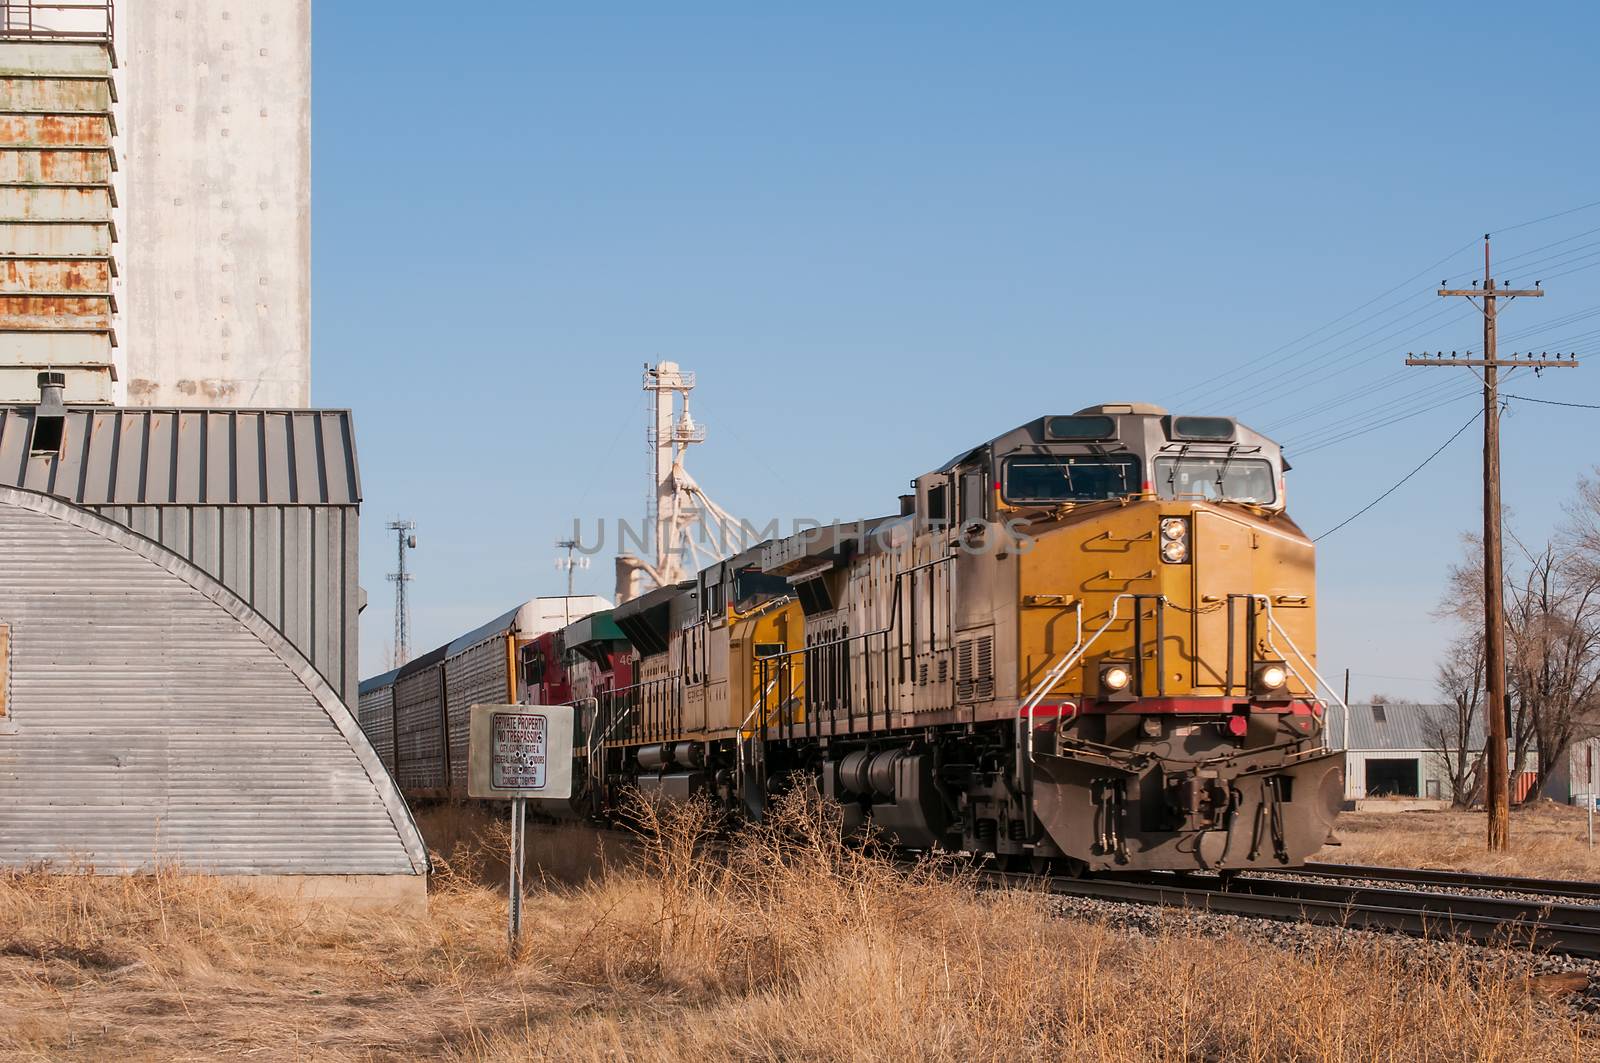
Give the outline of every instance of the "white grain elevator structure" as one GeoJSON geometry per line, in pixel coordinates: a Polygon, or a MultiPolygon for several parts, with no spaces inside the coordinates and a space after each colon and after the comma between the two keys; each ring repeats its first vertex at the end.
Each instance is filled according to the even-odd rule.
{"type": "Polygon", "coordinates": [[[41,369],[65,372],[67,402],[149,406],[304,407],[310,402],[310,0],[69,0],[0,0],[0,332],[0,401],[33,401],[41,369]]]}

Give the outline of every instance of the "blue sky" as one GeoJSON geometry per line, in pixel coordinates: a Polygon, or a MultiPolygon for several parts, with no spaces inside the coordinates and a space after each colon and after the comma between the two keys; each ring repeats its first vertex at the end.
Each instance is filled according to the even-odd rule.
{"type": "MultiPolygon", "coordinates": [[[[1317,535],[1388,488],[1472,416],[1470,396],[1342,440],[1340,436],[1471,390],[1464,370],[1401,369],[1406,350],[1479,347],[1474,310],[1431,294],[1441,277],[1473,271],[1488,230],[1514,284],[1543,279],[1550,296],[1507,308],[1502,349],[1595,347],[1600,273],[1600,205],[1523,225],[1600,199],[1594,8],[1555,3],[1509,16],[1502,5],[1324,7],[1151,5],[1130,13],[1055,5],[810,5],[780,14],[756,5],[557,5],[485,2],[462,8],[319,4],[314,27],[314,401],[356,409],[364,482],[362,673],[381,671],[391,638],[389,517],[415,518],[414,648],[429,648],[534,594],[559,592],[553,544],[574,519],[638,515],[647,484],[641,364],[668,357],[699,373],[694,410],[710,429],[690,468],[721,505],[748,517],[856,517],[888,511],[905,482],[962,448],[1038,415],[1113,400],[1155,401],[1186,412],[1233,414],[1291,444],[1290,511],[1317,535]]],[[[1322,665],[1355,671],[1354,695],[1431,696],[1434,657],[1449,632],[1431,615],[1460,534],[1481,520],[1476,427],[1397,493],[1321,544],[1322,665]]],[[[1505,417],[1506,500],[1526,537],[1545,534],[1597,452],[1600,412],[1518,403],[1505,417]]],[[[1514,394],[1600,403],[1599,365],[1508,386],[1514,394]]],[[[578,589],[610,594],[610,559],[598,559],[578,589]]]]}

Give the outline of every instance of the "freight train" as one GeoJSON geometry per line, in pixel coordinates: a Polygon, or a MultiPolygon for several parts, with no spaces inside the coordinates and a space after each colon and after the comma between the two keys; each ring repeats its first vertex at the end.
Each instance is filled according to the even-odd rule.
{"type": "MultiPolygon", "coordinates": [[[[1222,870],[1299,864],[1326,842],[1342,796],[1342,757],[1324,743],[1325,704],[1336,696],[1315,669],[1314,546],[1287,513],[1281,447],[1229,417],[1172,415],[1149,404],[1110,404],[1037,419],[970,448],[912,482],[895,515],[797,532],[730,556],[694,576],[544,633],[518,632],[514,613],[489,626],[504,699],[577,706],[579,791],[564,813],[605,818],[616,814],[630,789],[671,799],[705,798],[732,815],[760,818],[778,793],[809,786],[840,802],[848,831],[868,827],[906,849],[957,849],[1032,870],[1222,870]]],[[[466,685],[451,699],[451,667],[469,646],[456,645],[362,686],[362,719],[410,795],[459,794],[464,780],[466,685]],[[432,684],[439,700],[404,729],[395,709],[407,684],[432,684]]]]}

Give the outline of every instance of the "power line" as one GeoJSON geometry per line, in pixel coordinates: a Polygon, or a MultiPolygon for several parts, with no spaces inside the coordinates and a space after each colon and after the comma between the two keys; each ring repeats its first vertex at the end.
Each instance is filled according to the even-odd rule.
{"type": "Polygon", "coordinates": [[[1575,408],[1590,409],[1600,409],[1600,404],[1587,404],[1535,398],[1505,393],[1504,398],[1547,405],[1575,408]]]}
{"type": "Polygon", "coordinates": [[[1400,331],[1416,327],[1444,314],[1438,311],[1418,322],[1402,325],[1409,319],[1429,311],[1429,304],[1417,305],[1400,313],[1408,305],[1415,302],[1422,293],[1415,293],[1372,313],[1358,318],[1339,330],[1295,350],[1278,349],[1284,354],[1270,365],[1256,370],[1247,377],[1228,381],[1221,376],[1198,385],[1199,391],[1185,400],[1196,404],[1219,399],[1227,393],[1230,403],[1237,404],[1265,390],[1277,390],[1283,381],[1297,378],[1304,364],[1345,352],[1340,361],[1385,343],[1392,335],[1349,350],[1376,334],[1401,326],[1400,331]],[[1372,324],[1370,329],[1333,345],[1340,336],[1372,324]]]}
{"type": "Polygon", "coordinates": [[[1575,265],[1569,269],[1564,269],[1552,274],[1547,275],[1544,279],[1554,279],[1595,268],[1600,265],[1600,260],[1579,266],[1575,265]]]}
{"type": "Polygon", "coordinates": [[[1481,411],[1475,411],[1472,417],[1452,434],[1444,443],[1404,477],[1375,499],[1327,531],[1315,537],[1312,542],[1318,542],[1350,523],[1380,503],[1396,491],[1429,464],[1472,425],[1481,417],[1481,411]]]}
{"type": "Polygon", "coordinates": [[[1495,234],[1499,234],[1512,231],[1569,215],[1584,210],[1600,206],[1600,199],[1588,203],[1545,216],[1491,231],[1495,234]]]}
{"type": "MultiPolygon", "coordinates": [[[[1179,391],[1173,398],[1179,400],[1196,393],[1209,391],[1216,384],[1305,341],[1331,327],[1342,322],[1417,280],[1428,275],[1439,266],[1453,259],[1475,245],[1475,239],[1452,251],[1435,262],[1349,311],[1270,351],[1247,361],[1232,369],[1197,382],[1179,391]]],[[[1388,312],[1395,308],[1392,306],[1360,320],[1364,321],[1388,312]]],[[[1410,298],[1394,306],[1402,305],[1410,298]]],[[[1326,338],[1317,343],[1326,342],[1326,338]]]]}
{"type": "MultiPolygon", "coordinates": [[[[1436,318],[1448,317],[1459,308],[1446,307],[1419,322],[1386,332],[1374,340],[1333,358],[1334,351],[1326,351],[1327,360],[1319,366],[1291,369],[1278,379],[1267,381],[1232,397],[1231,404],[1237,409],[1248,409],[1270,397],[1274,406],[1303,394],[1320,395],[1339,385],[1336,381],[1363,366],[1382,358],[1403,337],[1411,337],[1407,345],[1416,345],[1418,336],[1434,336],[1446,325],[1436,324],[1418,332],[1436,318]]],[[[1359,396],[1352,396],[1349,401],[1355,401],[1359,396]]]]}
{"type": "MultiPolygon", "coordinates": [[[[1436,408],[1441,403],[1409,411],[1402,416],[1357,426],[1358,431],[1345,431],[1351,426],[1334,423],[1321,428],[1303,432],[1295,442],[1301,455],[1436,408]]],[[[1600,242],[1591,242],[1557,252],[1554,256],[1518,267],[1533,272],[1542,272],[1552,266],[1572,267],[1547,276],[1556,277],[1600,266],[1600,253],[1586,250],[1598,246],[1600,242]]],[[[1327,415],[1342,406],[1360,401],[1385,385],[1390,378],[1325,401],[1302,413],[1301,419],[1318,419],[1316,415],[1327,415]]],[[[1518,340],[1544,332],[1557,330],[1600,313],[1600,306],[1577,311],[1516,334],[1518,340]]],[[[1315,386],[1324,384],[1372,360],[1377,356],[1328,369],[1306,383],[1315,386]]],[[[1600,329],[1549,342],[1550,346],[1570,347],[1600,335],[1600,329]]],[[[1598,228],[1542,246],[1548,248],[1599,232],[1598,228]]],[[[1394,406],[1396,402],[1392,401],[1362,412],[1362,416],[1370,416],[1374,411],[1394,406]]],[[[1537,248],[1516,257],[1526,257],[1544,248],[1537,248]]],[[[1336,361],[1345,361],[1352,356],[1347,355],[1336,361]]]]}
{"type": "Polygon", "coordinates": [[[1400,317],[1378,326],[1338,347],[1319,352],[1323,360],[1317,368],[1308,371],[1304,366],[1285,365],[1282,369],[1258,379],[1232,398],[1234,405],[1253,401],[1266,394],[1272,394],[1275,398],[1301,391],[1345,373],[1358,366],[1383,357],[1391,341],[1411,330],[1429,322],[1455,313],[1457,308],[1445,307],[1418,321],[1397,329],[1393,326],[1429,308],[1424,304],[1400,317]],[[1385,330],[1392,330],[1375,340],[1353,350],[1346,349],[1385,330]],[[1377,349],[1375,353],[1364,359],[1352,361],[1357,355],[1377,349]],[[1292,388],[1285,390],[1283,382],[1290,379],[1297,380],[1292,388]]]}
{"type": "MultiPolygon", "coordinates": [[[[1397,382],[1390,386],[1392,397],[1384,401],[1366,405],[1358,411],[1329,421],[1320,425],[1313,425],[1314,418],[1307,417],[1300,422],[1298,431],[1290,433],[1282,444],[1292,449],[1307,446],[1333,435],[1341,435],[1376,426],[1378,422],[1418,408],[1418,404],[1437,400],[1455,381],[1435,380],[1421,387],[1411,387],[1415,380],[1403,383],[1397,382]]],[[[1369,393],[1369,401],[1374,395],[1369,393]]]]}
{"type": "MultiPolygon", "coordinates": [[[[1405,374],[1403,369],[1397,375],[1391,374],[1340,393],[1337,397],[1325,399],[1312,408],[1296,416],[1281,418],[1272,422],[1266,429],[1271,432],[1284,425],[1295,424],[1304,430],[1303,420],[1314,418],[1346,405],[1359,402],[1403,378],[1405,374]]],[[[1290,395],[1302,390],[1325,392],[1335,377],[1341,376],[1383,357],[1389,348],[1387,343],[1404,334],[1407,330],[1397,330],[1361,349],[1383,348],[1374,353],[1349,364],[1334,367],[1319,376],[1302,378],[1302,382],[1283,394],[1290,395]]],[[[1325,428],[1302,433],[1302,443],[1307,436],[1320,434],[1331,428],[1336,430],[1349,426],[1331,425],[1325,428]]],[[[1430,346],[1424,339],[1413,334],[1414,339],[1405,344],[1411,348],[1430,346]]],[[[1439,336],[1441,325],[1426,332],[1426,337],[1439,336]]],[[[1450,307],[1428,319],[1444,316],[1452,311],[1450,307]]],[[[1371,410],[1364,410],[1357,416],[1366,416],[1371,410]]]]}
{"type": "Polygon", "coordinates": [[[1350,674],[1363,678],[1426,683],[1434,683],[1438,680],[1419,677],[1390,675],[1369,673],[1361,673],[1353,670],[1350,674]]]}
{"type": "MultiPolygon", "coordinates": [[[[1478,242],[1473,239],[1420,271],[1347,312],[1262,355],[1184,387],[1174,394],[1169,405],[1204,398],[1217,391],[1245,383],[1253,389],[1260,382],[1241,381],[1236,378],[1254,366],[1302,344],[1330,328],[1344,322],[1450,261],[1478,242]]],[[[1288,360],[1294,360],[1325,345],[1332,339],[1367,321],[1375,320],[1407,304],[1413,296],[1408,297],[1357,320],[1331,336],[1325,336],[1290,354],[1288,360]]],[[[1493,230],[1499,233],[1507,233],[1599,207],[1600,199],[1493,230]]],[[[1600,228],[1594,228],[1531,249],[1507,258],[1506,262],[1521,260],[1548,249],[1600,232],[1600,228]]],[[[1518,271],[1539,269],[1554,263],[1550,259],[1560,259],[1578,249],[1569,248],[1546,259],[1518,266],[1518,271]]]]}
{"type": "MultiPolygon", "coordinates": [[[[1521,342],[1532,336],[1567,326],[1600,315],[1600,306],[1593,306],[1552,319],[1542,324],[1513,333],[1506,337],[1507,342],[1521,342]]],[[[1566,346],[1567,340],[1555,341],[1557,346],[1566,346]]]]}
{"type": "MultiPolygon", "coordinates": [[[[1521,263],[1514,267],[1514,272],[1523,273],[1540,271],[1555,265],[1563,264],[1560,260],[1595,247],[1600,241],[1592,241],[1572,248],[1567,248],[1531,262],[1521,263]]],[[[1527,257],[1582,237],[1594,235],[1600,228],[1580,233],[1560,241],[1556,241],[1514,256],[1508,256],[1506,261],[1527,257]]],[[[1470,270],[1445,278],[1452,283],[1473,278],[1476,272],[1470,270]]]]}
{"type": "Polygon", "coordinates": [[[1388,417],[1377,422],[1360,425],[1347,432],[1330,438],[1325,433],[1302,440],[1294,455],[1297,460],[1311,453],[1370,433],[1446,406],[1454,404],[1477,393],[1476,389],[1470,389],[1388,417]]]}

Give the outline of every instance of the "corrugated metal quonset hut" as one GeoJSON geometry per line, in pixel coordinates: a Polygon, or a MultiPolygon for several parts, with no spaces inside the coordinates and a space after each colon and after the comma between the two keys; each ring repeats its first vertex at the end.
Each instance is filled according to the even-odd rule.
{"type": "Polygon", "coordinates": [[[61,409],[48,388],[41,406],[0,407],[0,777],[0,866],[48,865],[107,873],[147,870],[158,863],[237,877],[274,890],[408,904],[425,903],[426,852],[406,805],[356,721],[357,521],[360,492],[351,422],[348,411],[61,409]]]}

